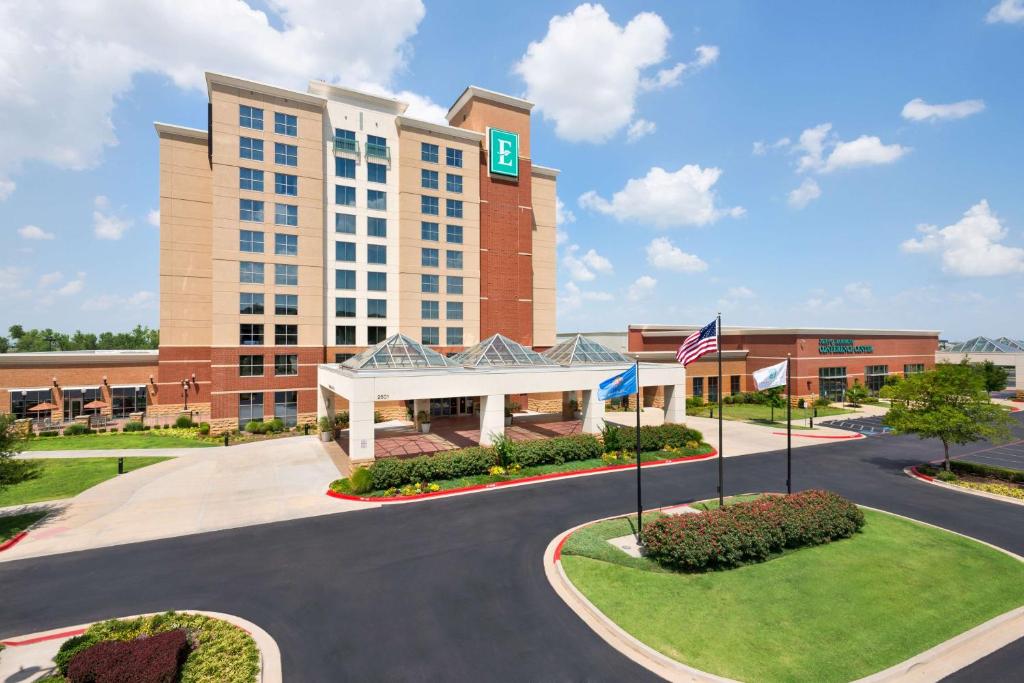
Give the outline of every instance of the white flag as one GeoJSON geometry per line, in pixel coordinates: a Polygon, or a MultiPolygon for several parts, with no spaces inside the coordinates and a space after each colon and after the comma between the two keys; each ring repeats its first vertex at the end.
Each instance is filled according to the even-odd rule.
{"type": "Polygon", "coordinates": [[[753,377],[758,391],[776,387],[785,386],[787,382],[787,361],[782,361],[781,363],[760,369],[753,372],[753,377]]]}

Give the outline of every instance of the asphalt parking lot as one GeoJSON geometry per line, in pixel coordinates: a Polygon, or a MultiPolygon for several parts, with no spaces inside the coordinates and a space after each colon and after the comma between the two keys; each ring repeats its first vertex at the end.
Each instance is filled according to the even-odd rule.
{"type": "Polygon", "coordinates": [[[892,432],[891,428],[884,425],[881,416],[873,416],[859,418],[822,421],[819,424],[840,429],[856,432],[868,436],[880,436],[892,432]]]}
{"type": "Polygon", "coordinates": [[[956,460],[966,461],[1024,471],[1024,440],[1017,440],[1010,443],[990,446],[956,456],[956,460]]]}

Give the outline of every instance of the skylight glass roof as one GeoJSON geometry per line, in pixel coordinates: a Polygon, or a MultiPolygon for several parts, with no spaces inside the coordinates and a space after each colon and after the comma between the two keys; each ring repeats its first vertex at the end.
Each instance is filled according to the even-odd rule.
{"type": "Polygon", "coordinates": [[[476,345],[452,357],[451,362],[468,368],[485,366],[500,367],[532,367],[557,366],[555,362],[536,352],[500,334],[496,334],[482,341],[476,345]]]}
{"type": "Polygon", "coordinates": [[[609,364],[629,364],[633,362],[630,358],[582,335],[577,334],[573,337],[562,342],[542,353],[542,355],[561,365],[567,366],[580,365],[609,364]]]}
{"type": "Polygon", "coordinates": [[[995,340],[990,339],[986,337],[976,337],[966,341],[952,345],[948,350],[952,352],[967,353],[1024,353],[1024,341],[1001,337],[995,340]]]}
{"type": "Polygon", "coordinates": [[[439,353],[401,334],[396,334],[375,346],[356,355],[344,362],[342,366],[351,369],[397,369],[420,368],[449,368],[455,365],[439,353]]]}

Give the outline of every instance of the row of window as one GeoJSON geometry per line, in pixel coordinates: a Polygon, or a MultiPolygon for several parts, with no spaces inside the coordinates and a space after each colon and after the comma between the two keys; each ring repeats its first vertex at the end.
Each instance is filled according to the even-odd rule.
{"type": "MultiPolygon", "coordinates": [[[[425,241],[439,241],[439,224],[435,222],[429,222],[423,221],[421,224],[421,239],[425,241]]],[[[463,226],[457,225],[446,225],[446,242],[457,244],[462,244],[464,240],[464,235],[463,226]]]]}
{"type": "MultiPolygon", "coordinates": [[[[239,158],[255,161],[264,161],[264,141],[258,138],[239,136],[239,158]]],[[[297,167],[297,146],[284,143],[274,142],[274,160],[275,164],[293,167],[297,167]]]]}
{"type": "MultiPolygon", "coordinates": [[[[430,163],[438,163],[439,159],[439,145],[423,142],[421,144],[421,160],[430,163]]],[[[463,165],[463,151],[455,148],[446,147],[445,153],[446,165],[461,168],[463,165]]]]}
{"type": "MultiPolygon", "coordinates": [[[[428,189],[439,190],[439,175],[438,171],[426,169],[421,169],[421,188],[428,189]]],[[[446,174],[446,191],[454,193],[462,193],[463,189],[463,176],[456,174],[446,174]]]]}
{"type": "MultiPolygon", "coordinates": [[[[336,269],[335,288],[343,290],[356,290],[356,275],[355,271],[342,269],[336,269]]],[[[387,273],[370,271],[366,273],[367,277],[366,288],[369,291],[387,291],[387,273]]]]}
{"type": "MultiPolygon", "coordinates": [[[[356,317],[357,313],[356,308],[356,299],[349,297],[337,297],[335,300],[335,317],[348,318],[356,317]]],[[[383,299],[366,299],[367,309],[366,314],[368,318],[387,318],[387,301],[383,299]]]]}
{"type": "MultiPolygon", "coordinates": [[[[335,331],[335,345],[346,346],[351,346],[356,344],[356,326],[336,326],[335,331]]],[[[367,326],[367,345],[373,345],[382,342],[387,338],[387,328],[384,326],[367,326]]]]}
{"type": "MultiPolygon", "coordinates": [[[[439,198],[433,196],[421,195],[421,213],[428,215],[439,215],[439,198]]],[[[455,218],[463,218],[463,201],[454,199],[445,199],[445,213],[446,217],[455,218]]]]}
{"type": "MultiPolygon", "coordinates": [[[[356,179],[356,160],[348,157],[335,157],[335,176],[339,178],[350,179],[356,179]]],[[[383,164],[368,162],[366,166],[367,170],[367,181],[376,183],[387,184],[388,165],[383,164]]]]}
{"type": "MultiPolygon", "coordinates": [[[[421,303],[421,318],[427,320],[435,320],[440,319],[440,302],[433,300],[423,300],[421,303]]],[[[459,301],[448,301],[446,304],[446,319],[451,320],[463,320],[463,302],[459,301]]]]}
{"type": "MultiPolygon", "coordinates": [[[[421,274],[421,293],[439,293],[440,276],[432,274],[421,274]]],[[[464,292],[463,276],[452,276],[446,276],[446,294],[462,295],[464,292]]]]}
{"type": "MultiPolygon", "coordinates": [[[[264,233],[259,231],[241,230],[239,247],[240,251],[250,253],[264,253],[264,233]]],[[[291,234],[274,234],[274,255],[297,256],[298,246],[298,236],[291,234]]]]}
{"type": "MultiPolygon", "coordinates": [[[[239,345],[245,346],[264,345],[264,324],[241,323],[239,333],[239,345]]],[[[294,346],[298,344],[298,326],[293,324],[275,324],[274,329],[274,346],[294,346]]]]}
{"type": "MultiPolygon", "coordinates": [[[[264,355],[239,355],[239,376],[244,377],[264,377],[264,355]]],[[[298,356],[294,354],[274,354],[273,376],[298,376],[298,356]]]]}
{"type": "MultiPolygon", "coordinates": [[[[718,377],[712,376],[707,378],[708,397],[711,402],[717,401],[718,397],[718,377]]],[[[692,393],[693,397],[704,397],[704,377],[692,377],[692,393]]],[[[740,393],[741,379],[737,374],[730,376],[730,393],[733,395],[740,393]]]]}
{"type": "MultiPolygon", "coordinates": [[[[239,394],[239,425],[241,429],[250,421],[262,422],[264,418],[264,394],[260,392],[244,392],[239,394]]],[[[274,418],[279,419],[284,423],[285,427],[294,427],[297,422],[297,391],[276,391],[274,395],[274,418]]]]}
{"type": "MultiPolygon", "coordinates": [[[[352,214],[337,213],[335,216],[335,230],[337,233],[350,234],[356,234],[356,216],[352,214]]],[[[387,237],[387,219],[382,217],[367,216],[367,235],[373,237],[387,237]]]]}
{"type": "MultiPolygon", "coordinates": [[[[240,189],[262,192],[264,187],[263,171],[244,168],[240,168],[240,189]]],[[[297,196],[297,176],[275,172],[275,194],[287,196],[297,196]]],[[[259,200],[241,199],[242,211],[244,215],[247,206],[251,211],[257,203],[262,214],[263,202],[259,200]]]]}
{"type": "MultiPolygon", "coordinates": [[[[265,264],[257,262],[240,261],[240,277],[239,282],[243,284],[264,284],[265,264]]],[[[275,284],[285,286],[298,286],[298,266],[286,264],[273,264],[275,273],[275,284]]]]}
{"type": "MultiPolygon", "coordinates": [[[[239,314],[243,315],[263,315],[265,311],[264,300],[264,293],[240,292],[239,314]]],[[[274,294],[274,314],[281,316],[298,316],[298,296],[293,294],[274,294]]]]}
{"type": "MultiPolygon", "coordinates": [[[[356,207],[356,188],[349,186],[335,185],[335,205],[356,207]]],[[[387,195],[386,191],[368,189],[367,192],[367,201],[366,208],[372,210],[387,211],[387,195]]]]}
{"type": "MultiPolygon", "coordinates": [[[[421,248],[421,266],[426,267],[439,267],[439,256],[440,250],[436,248],[421,248]]],[[[446,250],[446,267],[450,269],[463,269],[463,252],[455,250],[446,250]]]]}
{"type": "MultiPolygon", "coordinates": [[[[246,105],[240,105],[239,112],[239,127],[257,130],[264,130],[264,109],[246,105]]],[[[280,112],[274,112],[274,133],[297,137],[297,116],[280,112]]]]}
{"type": "MultiPolygon", "coordinates": [[[[335,345],[342,346],[356,345],[356,326],[336,325],[335,345]]],[[[421,343],[428,345],[440,345],[440,327],[426,326],[421,328],[421,343]]],[[[445,343],[449,346],[459,346],[463,345],[464,336],[462,327],[446,327],[445,332],[445,343]]],[[[387,338],[387,328],[383,326],[367,326],[367,344],[372,345],[382,342],[387,338]]],[[[336,358],[336,362],[344,362],[352,354],[339,354],[336,358]]]]}
{"type": "MultiPolygon", "coordinates": [[[[438,327],[426,326],[421,328],[421,343],[425,345],[436,345],[440,344],[440,330],[438,327]]],[[[451,346],[461,346],[463,343],[463,328],[459,327],[449,327],[445,329],[446,335],[446,345],[451,346]]]]}
{"type": "MultiPolygon", "coordinates": [[[[239,217],[240,221],[262,223],[265,219],[265,204],[262,200],[240,199],[239,217]]],[[[294,227],[298,225],[298,206],[289,204],[275,203],[274,210],[274,225],[294,227]]]]}
{"type": "MultiPolygon", "coordinates": [[[[336,241],[335,246],[335,260],[339,262],[354,262],[357,260],[356,255],[356,244],[351,242],[336,241]]],[[[366,262],[375,265],[385,265],[387,262],[387,248],[385,245],[373,244],[366,245],[367,252],[366,257],[366,262]]]]}

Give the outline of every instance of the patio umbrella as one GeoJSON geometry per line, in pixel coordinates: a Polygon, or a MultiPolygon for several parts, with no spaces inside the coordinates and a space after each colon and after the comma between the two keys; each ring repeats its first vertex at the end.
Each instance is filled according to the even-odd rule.
{"type": "Polygon", "coordinates": [[[94,400],[89,403],[84,405],[83,408],[89,410],[106,408],[108,404],[102,401],[98,400],[94,400]]]}
{"type": "Polygon", "coordinates": [[[32,407],[28,409],[28,412],[43,412],[56,410],[59,408],[56,405],[48,402],[44,402],[32,407]]]}

